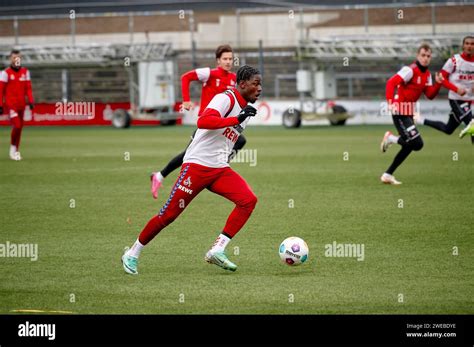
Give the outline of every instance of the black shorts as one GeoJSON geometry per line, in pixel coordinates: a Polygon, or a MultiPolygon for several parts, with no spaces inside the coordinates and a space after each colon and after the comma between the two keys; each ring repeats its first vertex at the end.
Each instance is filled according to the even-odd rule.
{"type": "Polygon", "coordinates": [[[472,119],[472,111],[471,107],[472,101],[454,100],[450,99],[449,101],[452,111],[451,109],[450,117],[453,117],[457,122],[459,125],[462,121],[466,124],[468,124],[472,119]]]}
{"type": "Polygon", "coordinates": [[[421,136],[414,123],[412,116],[405,116],[393,115],[392,117],[395,126],[399,134],[405,142],[409,142],[421,136]]]}

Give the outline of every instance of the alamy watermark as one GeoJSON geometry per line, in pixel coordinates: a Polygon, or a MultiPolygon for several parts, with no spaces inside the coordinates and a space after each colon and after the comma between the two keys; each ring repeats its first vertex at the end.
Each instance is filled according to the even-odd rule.
{"type": "Polygon", "coordinates": [[[89,119],[95,119],[95,102],[67,102],[67,99],[62,102],[57,102],[55,105],[55,114],[58,116],[63,116],[64,119],[78,120],[89,119]]]}
{"type": "Polygon", "coordinates": [[[255,167],[257,164],[257,150],[255,149],[242,149],[238,151],[232,150],[230,162],[235,163],[248,163],[250,167],[255,167]]]}
{"type": "Polygon", "coordinates": [[[380,103],[380,115],[383,116],[400,115],[398,114],[405,115],[413,115],[420,112],[420,102],[396,102],[389,104],[385,101],[380,103]]]}
{"type": "Polygon", "coordinates": [[[0,258],[11,258],[15,257],[22,258],[30,258],[31,261],[38,261],[38,244],[23,244],[11,243],[10,241],[6,241],[6,243],[0,243],[0,258]]]}
{"type": "Polygon", "coordinates": [[[338,243],[334,240],[333,243],[325,245],[325,257],[350,257],[357,258],[358,261],[364,261],[365,257],[365,244],[350,244],[338,243]]]}
{"type": "Polygon", "coordinates": [[[55,324],[43,324],[31,323],[27,321],[23,324],[19,324],[18,329],[18,337],[46,337],[50,340],[55,340],[56,332],[56,328],[55,324]]]}

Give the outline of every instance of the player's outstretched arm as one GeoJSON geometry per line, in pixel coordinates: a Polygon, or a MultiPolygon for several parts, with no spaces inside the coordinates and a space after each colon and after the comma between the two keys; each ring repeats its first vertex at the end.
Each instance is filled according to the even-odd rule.
{"type": "Polygon", "coordinates": [[[193,70],[184,73],[181,77],[181,88],[183,100],[183,105],[184,109],[189,110],[193,104],[190,100],[190,83],[193,81],[199,81],[203,83],[207,82],[210,76],[211,72],[210,68],[201,68],[193,70]]]}
{"type": "Polygon", "coordinates": [[[256,115],[257,111],[254,107],[248,105],[243,108],[237,117],[221,118],[221,114],[219,111],[212,108],[206,108],[203,114],[199,118],[197,124],[198,128],[207,129],[215,129],[224,128],[229,126],[233,126],[241,123],[247,119],[248,117],[252,117],[256,115]]]}
{"type": "Polygon", "coordinates": [[[387,81],[386,86],[386,100],[390,111],[394,111],[392,109],[392,105],[394,97],[396,87],[403,82],[403,78],[399,75],[395,74],[387,81]]]}
{"type": "Polygon", "coordinates": [[[386,86],[386,98],[387,102],[391,103],[393,100],[395,92],[395,88],[400,84],[403,82],[403,78],[399,75],[395,74],[387,81],[386,86]]]}
{"type": "Polygon", "coordinates": [[[447,71],[443,69],[440,72],[441,75],[443,79],[442,80],[442,86],[462,96],[463,95],[466,93],[466,90],[461,87],[458,87],[449,81],[449,77],[450,73],[447,71]]]}
{"type": "Polygon", "coordinates": [[[456,68],[456,60],[455,56],[454,56],[449,59],[446,62],[442,68],[440,72],[444,80],[442,81],[442,85],[446,88],[462,96],[463,95],[467,92],[466,90],[460,87],[458,87],[449,81],[449,75],[455,72],[456,68]]]}
{"type": "Polygon", "coordinates": [[[183,107],[187,110],[189,110],[191,105],[190,96],[190,82],[199,80],[198,76],[195,70],[194,70],[184,73],[181,77],[181,87],[183,102],[183,107]]]}
{"type": "Polygon", "coordinates": [[[439,83],[437,82],[433,85],[432,85],[425,87],[424,92],[424,93],[428,99],[429,98],[430,100],[435,98],[439,92],[440,89],[442,85],[442,83],[439,83]]]}
{"type": "Polygon", "coordinates": [[[198,118],[197,125],[199,129],[211,129],[209,130],[224,128],[230,126],[234,126],[240,123],[237,117],[221,118],[220,114],[217,110],[210,108],[206,108],[203,114],[198,118]]]}

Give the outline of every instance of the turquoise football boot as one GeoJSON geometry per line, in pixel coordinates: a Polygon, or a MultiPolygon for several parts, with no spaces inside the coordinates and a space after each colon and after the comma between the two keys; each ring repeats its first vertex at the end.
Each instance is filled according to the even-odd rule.
{"type": "Polygon", "coordinates": [[[138,275],[137,265],[138,267],[138,258],[131,256],[129,256],[126,254],[129,248],[127,247],[121,259],[123,267],[126,273],[134,275],[138,275]]]}
{"type": "Polygon", "coordinates": [[[236,271],[237,267],[237,266],[228,259],[224,252],[220,252],[212,253],[208,251],[205,257],[205,261],[211,264],[217,265],[218,266],[226,270],[235,271],[236,271]]]}

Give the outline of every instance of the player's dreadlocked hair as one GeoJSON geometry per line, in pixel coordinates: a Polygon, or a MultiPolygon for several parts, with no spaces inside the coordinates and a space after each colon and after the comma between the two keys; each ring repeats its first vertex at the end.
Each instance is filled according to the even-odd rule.
{"type": "Polygon", "coordinates": [[[238,85],[241,81],[246,81],[251,79],[254,75],[260,74],[259,70],[248,65],[244,65],[238,69],[237,74],[236,81],[238,85]]]}

